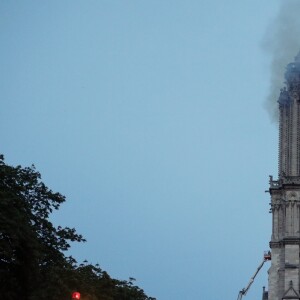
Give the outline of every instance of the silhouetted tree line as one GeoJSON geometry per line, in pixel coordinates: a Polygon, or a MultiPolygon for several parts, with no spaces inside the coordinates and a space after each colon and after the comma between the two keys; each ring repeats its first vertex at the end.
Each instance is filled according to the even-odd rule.
{"type": "Polygon", "coordinates": [[[108,273],[102,270],[99,265],[93,265],[85,261],[79,265],[74,258],[65,254],[70,247],[70,241],[84,242],[84,239],[74,228],[55,226],[49,221],[49,216],[53,211],[58,209],[65,200],[64,196],[49,189],[41,180],[41,174],[33,167],[10,166],[5,164],[3,155],[0,155],[0,294],[2,299],[9,300],[69,300],[73,291],[80,291],[83,300],[156,300],[146,295],[143,290],[134,284],[134,277],[124,281],[111,278],[108,273]]]}

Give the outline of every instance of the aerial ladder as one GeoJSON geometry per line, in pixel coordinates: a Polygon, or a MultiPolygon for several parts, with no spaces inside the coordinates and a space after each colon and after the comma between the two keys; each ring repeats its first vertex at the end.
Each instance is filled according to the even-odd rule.
{"type": "Polygon", "coordinates": [[[270,251],[266,251],[264,254],[263,261],[261,262],[253,276],[251,278],[247,286],[240,291],[239,292],[237,300],[241,300],[243,296],[245,296],[250,288],[252,284],[253,283],[255,278],[263,266],[265,262],[271,260],[271,253],[270,251]]]}

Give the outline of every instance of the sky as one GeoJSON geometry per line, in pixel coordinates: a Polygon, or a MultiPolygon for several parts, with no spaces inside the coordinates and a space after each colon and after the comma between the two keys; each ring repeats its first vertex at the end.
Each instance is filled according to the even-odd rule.
{"type": "MultiPolygon", "coordinates": [[[[277,123],[271,120],[265,104],[269,94],[271,73],[271,57],[263,46],[266,35],[278,13],[281,1],[248,0],[244,1],[202,0],[86,0],[16,1],[1,0],[0,5],[0,105],[0,152],[4,154],[7,164],[27,166],[34,164],[48,187],[66,196],[67,202],[50,218],[55,224],[74,227],[87,239],[87,243],[73,245],[70,252],[79,262],[85,259],[98,264],[112,276],[119,279],[137,278],[136,284],[145,290],[146,294],[161,300],[236,299],[239,290],[245,287],[261,261],[264,250],[268,250],[271,233],[271,216],[269,212],[268,175],[277,176],[277,123]]],[[[267,264],[263,268],[246,296],[248,300],[260,299],[263,286],[267,286],[267,264]]]]}

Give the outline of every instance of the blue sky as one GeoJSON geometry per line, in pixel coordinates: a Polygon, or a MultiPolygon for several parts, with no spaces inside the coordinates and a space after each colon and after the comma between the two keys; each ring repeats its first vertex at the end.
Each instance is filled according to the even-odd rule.
{"type": "MultiPolygon", "coordinates": [[[[271,5],[266,1],[172,0],[24,1],[0,2],[0,34],[2,46],[0,50],[0,91],[1,99],[0,122],[1,152],[5,155],[7,163],[26,166],[34,163],[49,187],[66,195],[67,201],[51,219],[57,224],[73,226],[88,239],[86,244],[74,245],[71,252],[79,261],[85,259],[99,264],[113,276],[122,280],[132,276],[147,294],[162,300],[202,299],[213,300],[218,298],[235,299],[239,290],[246,285],[262,258],[263,251],[267,250],[271,232],[271,220],[269,212],[269,196],[263,192],[268,188],[268,174],[277,175],[277,125],[271,122],[263,103],[269,94],[270,76],[270,58],[262,49],[261,45],[268,28],[278,12],[280,1],[274,0],[271,5]]],[[[247,296],[248,300],[261,298],[262,286],[267,284],[267,267],[265,266],[247,296]]]]}

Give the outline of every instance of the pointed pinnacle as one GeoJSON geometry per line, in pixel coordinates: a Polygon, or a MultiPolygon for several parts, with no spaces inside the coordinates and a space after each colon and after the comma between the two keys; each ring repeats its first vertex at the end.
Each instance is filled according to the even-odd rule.
{"type": "Polygon", "coordinates": [[[299,51],[295,58],[295,62],[300,62],[300,51],[299,51]]]}

